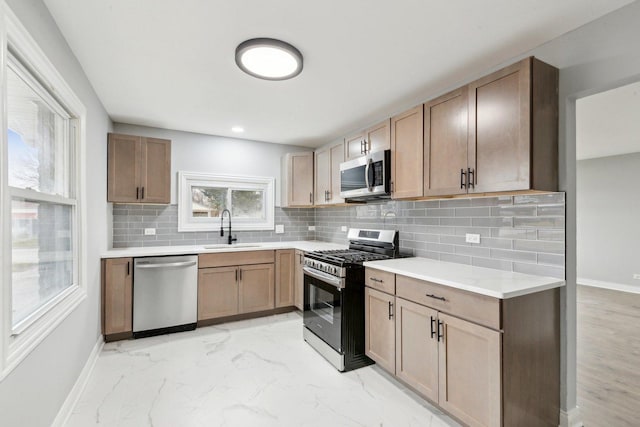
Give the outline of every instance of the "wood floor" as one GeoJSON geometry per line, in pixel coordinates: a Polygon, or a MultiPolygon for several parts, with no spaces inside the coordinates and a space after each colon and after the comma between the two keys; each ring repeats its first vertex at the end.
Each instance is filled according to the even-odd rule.
{"type": "Polygon", "coordinates": [[[578,286],[577,291],[577,400],[585,427],[611,427],[640,426],[640,294],[635,294],[585,286],[578,286]]]}

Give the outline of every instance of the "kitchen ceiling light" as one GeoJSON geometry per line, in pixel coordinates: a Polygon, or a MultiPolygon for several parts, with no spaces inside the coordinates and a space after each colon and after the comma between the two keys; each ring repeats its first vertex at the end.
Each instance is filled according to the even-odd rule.
{"type": "Polygon", "coordinates": [[[233,126],[231,129],[233,132],[240,133],[244,132],[244,128],[240,126],[233,126]]]}
{"type": "Polygon", "coordinates": [[[261,79],[270,80],[284,80],[292,78],[298,75],[302,71],[303,65],[303,57],[299,50],[287,43],[279,40],[267,38],[256,38],[245,41],[236,48],[235,60],[238,67],[248,74],[261,79]]]}

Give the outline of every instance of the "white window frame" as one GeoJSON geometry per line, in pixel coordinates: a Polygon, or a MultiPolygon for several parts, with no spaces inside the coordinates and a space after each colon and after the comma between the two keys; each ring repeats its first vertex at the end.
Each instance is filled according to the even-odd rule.
{"type": "Polygon", "coordinates": [[[275,195],[274,190],[275,177],[244,176],[195,172],[178,171],[178,178],[179,185],[178,192],[178,232],[205,231],[216,231],[220,229],[220,218],[192,217],[192,187],[226,187],[239,190],[263,190],[265,195],[264,202],[265,216],[264,220],[257,221],[252,219],[238,218],[232,217],[233,230],[243,231],[274,230],[275,195]]]}
{"type": "Polygon", "coordinates": [[[60,324],[87,296],[86,216],[85,202],[86,198],[85,175],[86,108],[4,1],[0,0],[0,85],[2,94],[7,94],[7,67],[27,71],[31,78],[30,85],[36,84],[65,109],[65,114],[70,117],[69,138],[73,155],[70,166],[70,198],[39,193],[35,191],[8,187],[7,140],[7,104],[4,95],[0,100],[0,164],[0,240],[2,247],[0,262],[2,273],[0,277],[0,381],[10,372],[60,324]],[[11,316],[12,293],[11,269],[11,197],[21,197],[36,201],[46,201],[72,206],[73,215],[74,263],[74,284],[60,293],[13,328],[11,316]]]}

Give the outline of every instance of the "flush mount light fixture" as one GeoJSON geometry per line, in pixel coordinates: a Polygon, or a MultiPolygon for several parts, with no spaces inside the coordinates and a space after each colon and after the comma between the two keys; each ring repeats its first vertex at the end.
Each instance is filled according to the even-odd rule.
{"type": "Polygon", "coordinates": [[[302,71],[303,65],[303,57],[299,50],[287,43],[279,40],[268,38],[256,38],[245,41],[236,48],[235,59],[237,66],[248,74],[261,79],[270,80],[284,80],[292,78],[298,75],[302,71]]]}
{"type": "Polygon", "coordinates": [[[244,132],[244,128],[240,126],[233,126],[231,129],[232,131],[236,133],[240,133],[244,132]]]}

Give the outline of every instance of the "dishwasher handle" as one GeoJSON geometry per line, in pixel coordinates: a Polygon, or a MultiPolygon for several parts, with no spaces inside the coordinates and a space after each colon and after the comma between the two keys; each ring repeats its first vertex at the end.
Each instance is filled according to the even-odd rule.
{"type": "Polygon", "coordinates": [[[136,268],[145,269],[156,269],[167,268],[184,267],[188,267],[196,265],[198,261],[188,261],[184,262],[180,262],[158,263],[146,263],[142,262],[136,264],[136,268]]]}

